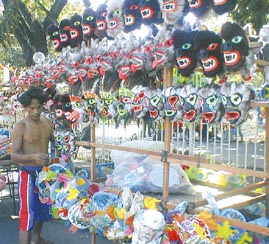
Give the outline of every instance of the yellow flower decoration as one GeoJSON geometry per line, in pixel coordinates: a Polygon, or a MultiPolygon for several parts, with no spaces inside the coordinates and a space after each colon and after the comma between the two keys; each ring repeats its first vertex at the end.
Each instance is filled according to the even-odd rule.
{"type": "Polygon", "coordinates": [[[79,178],[77,181],[77,184],[80,186],[85,184],[86,182],[83,178],[79,178]]]}
{"type": "Polygon", "coordinates": [[[252,243],[253,238],[249,236],[247,232],[245,232],[241,238],[235,243],[238,244],[243,244],[252,243]]]}
{"type": "Polygon", "coordinates": [[[203,211],[197,215],[197,218],[203,220],[211,230],[216,231],[218,229],[218,225],[215,220],[213,216],[214,215],[206,211],[203,211]]]}
{"type": "Polygon", "coordinates": [[[238,232],[238,231],[234,229],[235,230],[231,229],[230,223],[229,225],[229,221],[225,221],[224,220],[223,225],[218,225],[218,229],[215,235],[218,236],[222,237],[226,239],[229,239],[229,237],[234,235],[234,233],[238,232]]]}
{"type": "Polygon", "coordinates": [[[117,218],[121,220],[124,220],[126,213],[127,212],[125,208],[120,208],[122,209],[116,208],[114,208],[114,214],[116,217],[117,218]]]}
{"type": "Polygon", "coordinates": [[[144,205],[145,209],[152,209],[157,210],[157,208],[158,210],[157,205],[160,201],[159,199],[150,197],[149,196],[145,196],[147,197],[144,197],[144,205]]]}
{"type": "Polygon", "coordinates": [[[69,193],[66,199],[69,201],[75,200],[78,196],[79,194],[79,190],[74,188],[69,188],[68,191],[69,193]]]}

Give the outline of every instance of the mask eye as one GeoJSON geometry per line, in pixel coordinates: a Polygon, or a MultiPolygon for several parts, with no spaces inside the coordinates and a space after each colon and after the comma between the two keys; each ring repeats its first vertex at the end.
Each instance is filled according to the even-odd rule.
{"type": "Polygon", "coordinates": [[[95,18],[93,16],[89,16],[85,19],[88,21],[91,21],[95,18]]]}
{"type": "Polygon", "coordinates": [[[138,5],[131,5],[130,8],[130,10],[137,10],[138,9],[138,5]]]}
{"type": "Polygon", "coordinates": [[[224,95],[221,96],[223,105],[226,106],[227,104],[227,97],[224,95]]]}
{"type": "Polygon", "coordinates": [[[218,48],[219,44],[217,43],[212,43],[208,46],[207,50],[212,51],[218,48]]]}
{"type": "Polygon", "coordinates": [[[89,99],[88,102],[88,104],[92,105],[97,103],[95,99],[89,99]]]}
{"type": "Polygon", "coordinates": [[[67,134],[64,138],[64,141],[67,142],[71,139],[70,138],[67,134]]]}
{"type": "Polygon", "coordinates": [[[58,135],[59,136],[55,136],[57,137],[55,138],[57,142],[61,142],[62,140],[62,136],[58,135]]]}
{"type": "Polygon", "coordinates": [[[113,101],[114,100],[109,99],[105,99],[104,102],[106,105],[111,105],[113,101]]]}
{"type": "Polygon", "coordinates": [[[63,146],[61,145],[59,145],[55,148],[57,148],[57,150],[62,150],[63,146]]]}
{"type": "Polygon", "coordinates": [[[232,40],[232,42],[238,44],[236,43],[240,43],[243,38],[242,36],[235,36],[232,40]]]}
{"type": "Polygon", "coordinates": [[[162,99],[160,97],[156,96],[154,96],[154,97],[150,99],[150,103],[154,106],[156,107],[160,101],[162,99]]]}
{"type": "Polygon", "coordinates": [[[103,12],[101,15],[103,17],[105,17],[109,14],[107,12],[103,12]]]}
{"type": "Polygon", "coordinates": [[[217,102],[217,97],[214,95],[211,96],[206,99],[206,102],[208,105],[215,106],[217,102]]]}
{"type": "Polygon", "coordinates": [[[197,100],[197,95],[195,94],[191,94],[187,97],[186,101],[192,105],[194,106],[197,100]]]}
{"type": "Polygon", "coordinates": [[[179,102],[182,107],[184,104],[184,97],[183,99],[180,95],[179,98],[179,102]]]}
{"type": "Polygon", "coordinates": [[[236,94],[231,95],[230,99],[232,104],[237,106],[241,103],[242,99],[242,95],[238,93],[234,93],[236,94]]]}
{"type": "Polygon", "coordinates": [[[78,26],[82,24],[81,23],[80,21],[76,21],[75,23],[74,21],[74,26],[78,26]]]}
{"type": "Polygon", "coordinates": [[[114,14],[119,15],[121,14],[121,11],[120,10],[116,10],[115,12],[114,10],[114,14]]]}
{"type": "Polygon", "coordinates": [[[58,31],[56,31],[52,33],[52,36],[57,36],[59,34],[58,31]]]}
{"type": "Polygon", "coordinates": [[[192,43],[185,43],[182,45],[182,49],[186,50],[190,49],[192,45],[190,44],[192,43]]]}
{"type": "Polygon", "coordinates": [[[75,104],[74,102],[74,108],[80,108],[81,107],[81,103],[80,102],[76,102],[75,104]]]}

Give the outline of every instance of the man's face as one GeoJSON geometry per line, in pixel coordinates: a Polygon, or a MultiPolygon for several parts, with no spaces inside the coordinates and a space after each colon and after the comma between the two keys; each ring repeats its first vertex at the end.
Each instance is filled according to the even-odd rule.
{"type": "Polygon", "coordinates": [[[41,113],[43,110],[43,105],[39,102],[40,101],[36,99],[32,99],[31,104],[28,106],[26,108],[27,111],[29,116],[31,117],[31,119],[35,120],[39,120],[40,118],[41,113]]]}

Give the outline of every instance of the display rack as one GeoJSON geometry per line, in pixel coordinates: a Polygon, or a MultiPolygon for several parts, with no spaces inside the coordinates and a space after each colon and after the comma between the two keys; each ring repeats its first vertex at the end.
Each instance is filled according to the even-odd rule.
{"type": "MultiPolygon", "coordinates": [[[[265,135],[266,133],[265,140],[266,145],[265,150],[265,171],[259,171],[248,169],[238,168],[222,165],[211,164],[209,159],[203,158],[199,156],[189,156],[170,153],[171,131],[171,122],[166,117],[164,124],[164,130],[165,132],[163,152],[157,152],[149,150],[138,149],[101,143],[97,143],[95,137],[95,127],[92,125],[91,142],[86,142],[76,141],[77,145],[91,145],[91,162],[90,166],[91,170],[91,181],[96,182],[95,157],[96,148],[99,148],[113,150],[121,150],[127,152],[131,152],[145,154],[149,155],[153,159],[158,160],[163,159],[162,161],[164,165],[162,201],[164,205],[169,209],[173,209],[175,205],[168,202],[169,198],[169,173],[170,163],[176,163],[182,165],[182,164],[193,167],[210,169],[218,171],[225,171],[234,174],[242,174],[263,179],[259,182],[241,188],[229,190],[230,191],[215,196],[216,201],[243,194],[249,194],[253,196],[250,200],[244,201],[244,203],[234,203],[229,207],[236,209],[241,209],[249,205],[263,201],[266,201],[266,218],[269,218],[269,126],[266,122],[265,135]],[[252,192],[259,188],[265,188],[264,193],[254,194],[252,192]]],[[[228,220],[231,225],[259,234],[266,236],[269,236],[269,227],[261,226],[228,218],[218,215],[214,215],[215,221],[222,222],[228,220]]],[[[172,69],[165,68],[163,77],[164,83],[164,88],[172,85],[172,69]]],[[[265,122],[269,121],[269,102],[259,102],[253,101],[251,105],[254,107],[265,107],[265,122]]],[[[189,211],[191,213],[198,213],[197,208],[205,206],[209,203],[205,198],[191,203],[194,208],[189,211]]],[[[92,234],[92,243],[94,244],[96,239],[95,234],[92,234]]]]}

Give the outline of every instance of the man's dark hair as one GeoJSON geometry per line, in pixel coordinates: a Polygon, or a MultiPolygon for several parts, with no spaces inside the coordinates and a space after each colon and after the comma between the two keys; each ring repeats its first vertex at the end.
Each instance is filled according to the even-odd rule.
{"type": "Polygon", "coordinates": [[[23,107],[28,107],[31,103],[32,99],[36,99],[42,104],[43,104],[47,101],[47,97],[45,95],[44,91],[40,88],[35,86],[31,86],[28,90],[22,93],[18,98],[18,100],[23,107]]]}

